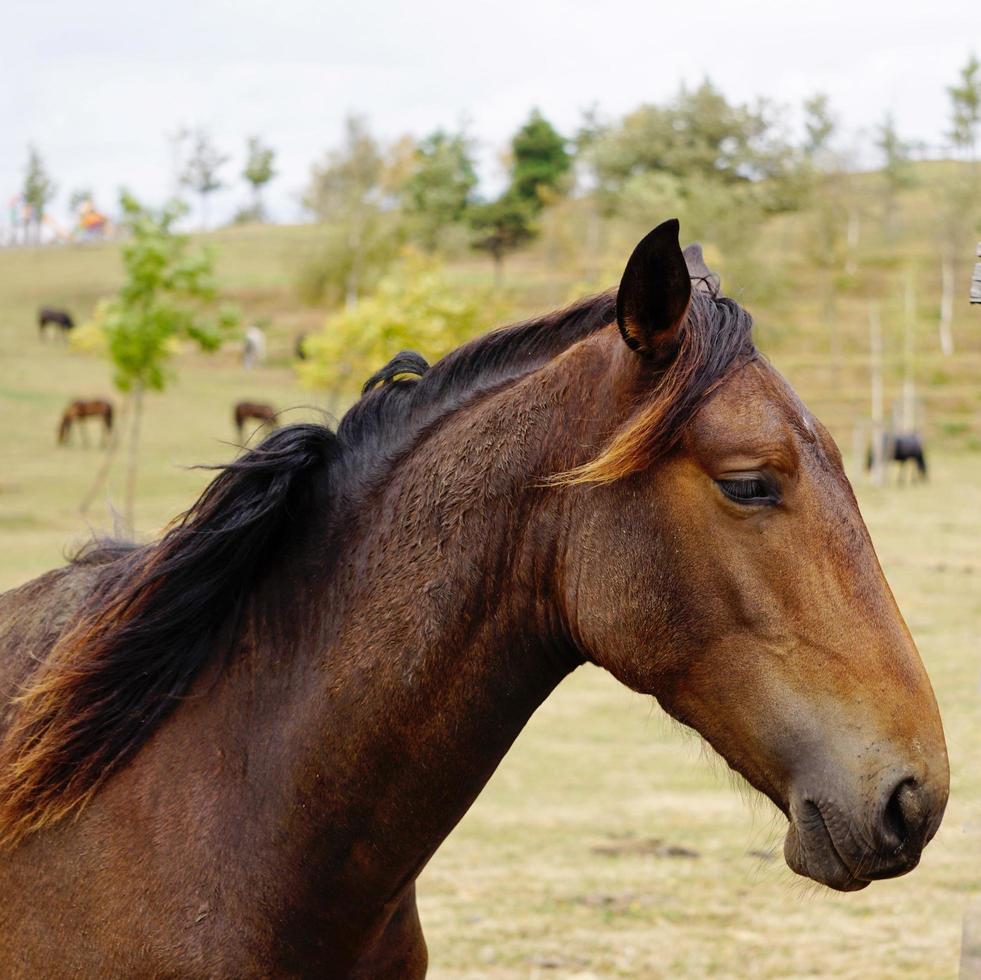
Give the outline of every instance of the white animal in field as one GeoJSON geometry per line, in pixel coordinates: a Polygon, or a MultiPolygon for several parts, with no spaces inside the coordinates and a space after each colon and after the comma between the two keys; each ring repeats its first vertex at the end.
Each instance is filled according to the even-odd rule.
{"type": "Polygon", "coordinates": [[[266,340],[264,332],[258,325],[253,324],[245,329],[243,340],[243,365],[248,369],[253,368],[256,364],[264,362],[266,357],[266,340]]]}

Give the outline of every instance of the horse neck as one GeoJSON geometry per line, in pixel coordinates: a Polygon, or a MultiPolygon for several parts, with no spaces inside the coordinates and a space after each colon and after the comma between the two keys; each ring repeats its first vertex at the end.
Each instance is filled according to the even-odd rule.
{"type": "Polygon", "coordinates": [[[581,658],[566,630],[560,591],[565,543],[577,520],[568,495],[541,489],[541,478],[580,459],[562,458],[562,444],[582,444],[572,420],[590,417],[593,391],[554,370],[541,372],[459,413],[418,444],[374,495],[342,542],[325,586],[308,589],[315,610],[288,618],[306,623],[302,645],[317,671],[298,671],[296,698],[282,712],[270,750],[282,753],[270,766],[290,776],[287,812],[276,816],[307,888],[290,883],[312,914],[341,895],[346,915],[400,894],[471,804],[535,709],[581,658]]]}

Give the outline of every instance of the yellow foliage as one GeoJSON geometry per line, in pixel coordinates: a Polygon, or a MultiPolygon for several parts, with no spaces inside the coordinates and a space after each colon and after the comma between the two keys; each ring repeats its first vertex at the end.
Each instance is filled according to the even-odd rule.
{"type": "Polygon", "coordinates": [[[464,288],[447,280],[439,261],[409,251],[396,269],[381,281],[376,292],[349,308],[330,316],[321,331],[306,338],[303,348],[308,358],[297,366],[301,381],[308,387],[350,393],[357,391],[364,380],[401,350],[415,349],[431,362],[493,325],[497,308],[489,292],[464,288]]]}

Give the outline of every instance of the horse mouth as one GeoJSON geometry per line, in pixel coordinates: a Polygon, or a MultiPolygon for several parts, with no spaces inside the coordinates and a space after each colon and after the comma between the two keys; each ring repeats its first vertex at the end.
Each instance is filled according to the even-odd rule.
{"type": "Polygon", "coordinates": [[[806,800],[792,807],[792,816],[785,840],[784,851],[786,863],[796,873],[838,891],[849,892],[863,889],[871,883],[872,876],[856,874],[850,862],[843,856],[842,849],[836,841],[819,807],[812,802],[806,800]]]}

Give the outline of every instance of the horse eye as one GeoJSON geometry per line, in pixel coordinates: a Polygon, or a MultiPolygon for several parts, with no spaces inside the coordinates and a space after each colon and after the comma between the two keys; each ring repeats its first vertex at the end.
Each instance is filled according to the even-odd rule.
{"type": "Polygon", "coordinates": [[[722,491],[729,499],[742,504],[772,504],[777,502],[777,496],[775,490],[766,480],[756,477],[749,478],[721,479],[716,481],[722,491]]]}

